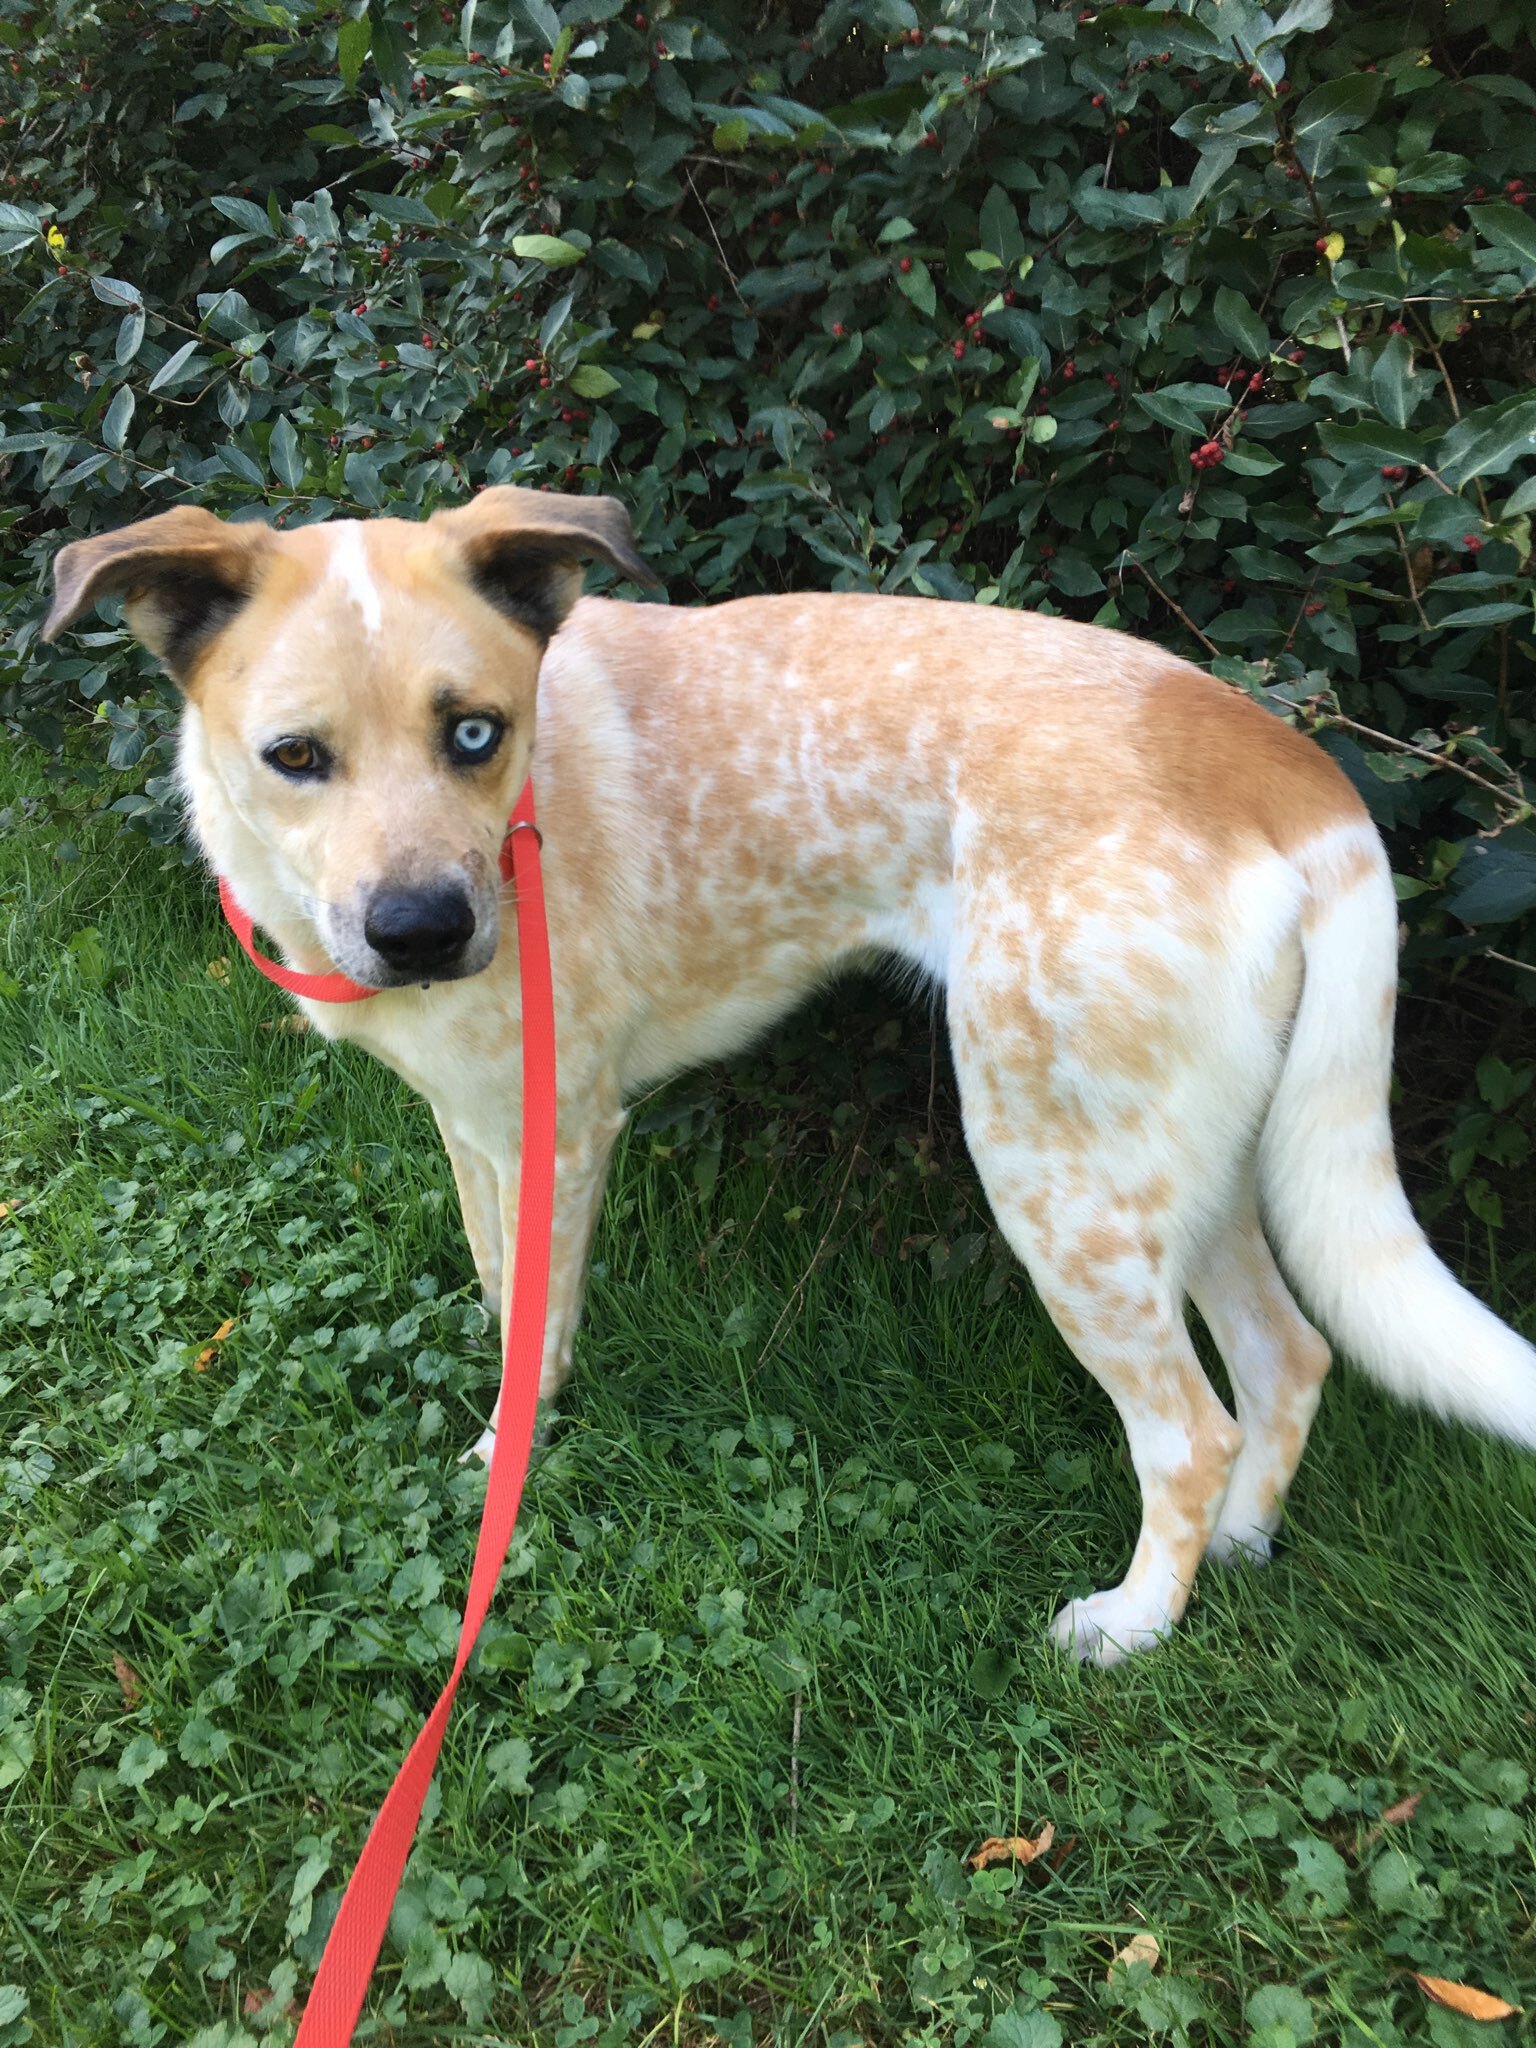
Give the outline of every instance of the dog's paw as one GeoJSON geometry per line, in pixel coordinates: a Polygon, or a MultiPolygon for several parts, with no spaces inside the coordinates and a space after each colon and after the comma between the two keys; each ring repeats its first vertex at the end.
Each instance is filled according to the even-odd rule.
{"type": "Polygon", "coordinates": [[[1172,1624],[1168,1617],[1150,1614],[1127,1601],[1119,1587],[1069,1602],[1056,1616],[1047,1634],[1055,1645],[1078,1660],[1108,1669],[1128,1656],[1156,1647],[1170,1632],[1172,1624]]]}
{"type": "MultiPolygon", "coordinates": [[[[554,1430],[561,1418],[558,1411],[540,1400],[530,1451],[530,1471],[548,1446],[554,1430]]],[[[483,1431],[475,1443],[459,1456],[459,1464],[468,1464],[478,1457],[489,1470],[497,1439],[497,1430],[494,1424],[483,1431]]]]}
{"type": "Polygon", "coordinates": [[[470,1463],[478,1457],[489,1469],[496,1442],[496,1430],[488,1427],[473,1445],[460,1454],[458,1461],[461,1465],[470,1463]]]}
{"type": "Polygon", "coordinates": [[[1208,1559],[1227,1567],[1262,1567],[1271,1561],[1274,1537],[1266,1529],[1250,1524],[1227,1527],[1218,1524],[1209,1541],[1205,1554],[1208,1559]]]}

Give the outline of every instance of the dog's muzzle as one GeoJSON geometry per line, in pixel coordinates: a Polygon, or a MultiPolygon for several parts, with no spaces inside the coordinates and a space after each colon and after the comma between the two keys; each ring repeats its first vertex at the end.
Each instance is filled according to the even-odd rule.
{"type": "Polygon", "coordinates": [[[364,922],[364,938],[390,969],[413,979],[449,975],[461,966],[467,947],[476,930],[476,916],[467,891],[460,886],[440,885],[425,888],[382,888],[372,897],[364,922]]]}

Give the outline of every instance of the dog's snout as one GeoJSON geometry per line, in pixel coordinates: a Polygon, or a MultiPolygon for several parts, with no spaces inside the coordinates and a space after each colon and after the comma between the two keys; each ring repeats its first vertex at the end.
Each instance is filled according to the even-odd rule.
{"type": "Polygon", "coordinates": [[[375,893],[365,918],[364,934],[368,943],[392,968],[415,975],[440,970],[456,963],[475,930],[476,920],[467,892],[458,885],[441,885],[419,888],[385,888],[375,893]]]}

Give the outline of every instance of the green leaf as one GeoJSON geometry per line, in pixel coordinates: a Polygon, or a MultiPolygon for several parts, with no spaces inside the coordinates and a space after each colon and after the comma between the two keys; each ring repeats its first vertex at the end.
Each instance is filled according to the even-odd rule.
{"type": "Polygon", "coordinates": [[[513,239],[513,252],[520,258],[542,262],[551,267],[565,267],[581,262],[587,252],[564,239],[546,234],[517,235],[513,239]]]}
{"type": "Polygon", "coordinates": [[[350,91],[355,88],[369,47],[371,35],[370,24],[366,16],[341,21],[337,31],[337,52],[338,66],[343,84],[350,91]]]}
{"type": "Polygon", "coordinates": [[[232,475],[243,481],[260,488],[264,486],[265,480],[262,470],[250,455],[233,442],[226,442],[215,451],[220,464],[232,475]]]}
{"type": "Polygon", "coordinates": [[[931,318],[936,310],[936,291],[930,272],[922,257],[909,258],[911,269],[905,270],[898,267],[895,280],[902,293],[923,313],[931,318]]]}
{"type": "Polygon", "coordinates": [[[1064,2038],[1060,2022],[1033,2003],[1020,1999],[1008,2010],[997,2015],[982,2040],[982,2048],[1061,2048],[1064,2038]]]}
{"type": "Polygon", "coordinates": [[[165,388],[203,366],[200,358],[195,365],[192,360],[199,345],[195,339],[184,343],[164,362],[151,378],[147,390],[152,393],[165,388]]]}
{"type": "Polygon", "coordinates": [[[1536,267],[1536,222],[1520,208],[1507,201],[1501,200],[1466,208],[1468,215],[1483,238],[1495,247],[1514,255],[1524,267],[1536,267]]]}
{"type": "Polygon", "coordinates": [[[274,474],[289,490],[297,490],[304,482],[305,464],[297,435],[288,417],[282,414],[275,423],[269,445],[268,454],[274,474]]]}
{"type": "Polygon", "coordinates": [[[136,356],[144,338],[146,319],[144,311],[140,308],[126,313],[120,323],[115,345],[115,359],[120,366],[128,363],[136,356]]]}
{"type": "Polygon", "coordinates": [[[135,397],[131,387],[125,383],[118,387],[102,423],[102,437],[106,445],[114,451],[121,451],[125,444],[135,408],[135,397]]]}
{"type": "Polygon", "coordinates": [[[1422,381],[1414,374],[1411,348],[1406,335],[1392,335],[1373,365],[1371,371],[1372,389],[1378,409],[1391,426],[1405,429],[1421,396],[1412,387],[1422,381]]]}
{"type": "Polygon", "coordinates": [[[1250,360],[1260,361],[1268,357],[1269,341],[1267,330],[1244,295],[1229,286],[1222,286],[1215,294],[1214,315],[1218,327],[1226,338],[1234,343],[1250,360]]]}
{"type": "Polygon", "coordinates": [[[93,295],[111,306],[136,308],[141,306],[142,298],[138,287],[127,281],[111,277],[93,274],[90,280],[93,295]]]}
{"type": "Polygon", "coordinates": [[[993,1647],[983,1647],[972,1658],[967,1675],[971,1690],[980,1698],[989,1702],[999,1700],[1006,1694],[1019,1670],[1018,1662],[1010,1651],[993,1647]]]}
{"type": "Polygon", "coordinates": [[[1381,74],[1358,71],[1328,80],[1306,95],[1295,110],[1292,133],[1298,162],[1314,181],[1324,175],[1334,164],[1339,136],[1363,125],[1373,112],[1385,80],[1381,74]]]}
{"type": "Polygon", "coordinates": [[[1480,409],[1466,416],[1448,431],[1440,446],[1436,465],[1446,483],[1456,489],[1478,475],[1500,475],[1519,458],[1536,455],[1536,397],[1522,396],[1480,409]]]}
{"type": "Polygon", "coordinates": [[[911,221],[902,216],[897,216],[884,225],[877,239],[879,243],[892,243],[907,239],[916,234],[917,230],[911,221]]]}
{"type": "Polygon", "coordinates": [[[714,147],[724,153],[738,152],[747,148],[751,138],[751,129],[746,119],[738,116],[716,124],[712,132],[712,142],[714,147]]]}
{"type": "Polygon", "coordinates": [[[604,398],[620,388],[618,379],[597,364],[582,364],[572,374],[569,380],[571,390],[578,396],[593,399],[604,398]]]}
{"type": "Polygon", "coordinates": [[[271,236],[274,232],[267,209],[246,198],[226,195],[215,195],[211,202],[215,209],[243,229],[255,235],[271,236]]]}
{"type": "Polygon", "coordinates": [[[322,123],[306,128],[304,132],[309,139],[328,145],[359,147],[364,146],[360,138],[348,130],[334,123],[322,123]]]}
{"type": "Polygon", "coordinates": [[[365,451],[353,450],[347,454],[344,465],[344,476],[347,488],[354,500],[371,510],[381,510],[385,501],[377,464],[372,455],[365,451]]]}
{"type": "Polygon", "coordinates": [[[1434,622],[1437,628],[1491,626],[1512,623],[1517,620],[1532,621],[1532,604],[1500,601],[1466,607],[1437,618],[1434,622]]]}
{"type": "Polygon", "coordinates": [[[1279,1984],[1262,1986],[1248,2000],[1244,2016],[1255,2048],[1303,2048],[1314,2039],[1315,2019],[1311,2002],[1295,1987],[1279,1984]]]}
{"type": "Polygon", "coordinates": [[[131,1740],[119,1758],[116,1774],[118,1782],[124,1786],[135,1787],[144,1784],[160,1770],[168,1760],[168,1753],[147,1734],[140,1734],[131,1740]]]}
{"type": "Polygon", "coordinates": [[[1331,1918],[1345,1911],[1349,1903],[1348,1868],[1339,1852],[1329,1844],[1314,1837],[1301,1837],[1287,1844],[1296,1858],[1296,1869],[1287,1881],[1283,1904],[1289,1912],[1331,1918]]]}

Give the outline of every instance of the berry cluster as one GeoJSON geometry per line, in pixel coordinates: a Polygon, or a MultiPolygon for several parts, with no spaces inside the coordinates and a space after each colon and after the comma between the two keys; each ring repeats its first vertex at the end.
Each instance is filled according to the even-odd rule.
{"type": "Polygon", "coordinates": [[[1189,458],[1191,466],[1197,470],[1202,470],[1218,466],[1225,461],[1225,451],[1219,442],[1211,440],[1192,451],[1189,458]]]}

